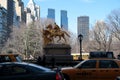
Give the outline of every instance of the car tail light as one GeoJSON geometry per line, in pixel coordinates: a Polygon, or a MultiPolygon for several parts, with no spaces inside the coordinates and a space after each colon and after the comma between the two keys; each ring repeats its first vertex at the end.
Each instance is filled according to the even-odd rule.
{"type": "Polygon", "coordinates": [[[60,74],[58,72],[56,75],[56,80],[62,80],[62,78],[60,74]]]}

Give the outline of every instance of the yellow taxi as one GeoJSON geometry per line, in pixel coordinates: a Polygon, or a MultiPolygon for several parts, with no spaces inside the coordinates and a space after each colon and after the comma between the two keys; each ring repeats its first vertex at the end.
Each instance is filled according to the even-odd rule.
{"type": "Polygon", "coordinates": [[[64,76],[65,80],[115,80],[119,75],[120,77],[120,60],[114,59],[107,59],[107,58],[105,59],[101,58],[103,59],[99,58],[100,59],[93,58],[95,59],[91,59],[85,60],[76,65],[77,66],[71,67],[61,68],[61,70],[64,76]]]}
{"type": "Polygon", "coordinates": [[[19,55],[17,54],[0,54],[0,62],[21,62],[22,61],[19,55]]]}

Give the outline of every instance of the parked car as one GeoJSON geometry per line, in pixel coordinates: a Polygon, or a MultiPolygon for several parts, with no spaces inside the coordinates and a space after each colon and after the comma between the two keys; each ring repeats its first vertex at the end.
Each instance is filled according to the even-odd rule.
{"type": "Polygon", "coordinates": [[[3,62],[5,63],[0,63],[0,80],[62,80],[63,78],[60,74],[60,72],[51,70],[51,69],[40,66],[35,64],[22,62],[3,62]]]}
{"type": "Polygon", "coordinates": [[[3,62],[22,62],[22,61],[19,55],[17,54],[0,54],[0,63],[3,62]]]}
{"type": "Polygon", "coordinates": [[[115,80],[120,80],[120,76],[117,76],[115,80]]]}
{"type": "Polygon", "coordinates": [[[116,76],[120,76],[120,60],[114,59],[109,59],[105,58],[107,59],[99,58],[101,59],[91,59],[80,62],[80,63],[73,67],[69,67],[63,68],[61,70],[66,80],[114,80],[118,77],[116,76]]]}

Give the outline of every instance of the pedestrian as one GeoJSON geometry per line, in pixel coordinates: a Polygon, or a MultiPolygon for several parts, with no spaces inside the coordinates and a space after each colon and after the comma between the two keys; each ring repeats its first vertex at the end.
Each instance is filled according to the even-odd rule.
{"type": "Polygon", "coordinates": [[[53,55],[51,59],[52,67],[53,68],[55,68],[55,57],[53,55]]]}
{"type": "Polygon", "coordinates": [[[44,67],[46,64],[46,57],[47,56],[43,55],[43,58],[42,63],[44,67]]]}
{"type": "Polygon", "coordinates": [[[39,56],[37,60],[37,64],[41,65],[42,61],[41,57],[39,56]]]}

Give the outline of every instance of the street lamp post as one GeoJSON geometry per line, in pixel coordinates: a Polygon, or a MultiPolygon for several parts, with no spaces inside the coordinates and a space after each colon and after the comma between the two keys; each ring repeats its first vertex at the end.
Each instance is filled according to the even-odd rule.
{"type": "Polygon", "coordinates": [[[83,35],[81,34],[79,34],[78,37],[80,44],[80,53],[79,60],[82,60],[82,45],[83,35]]]}

